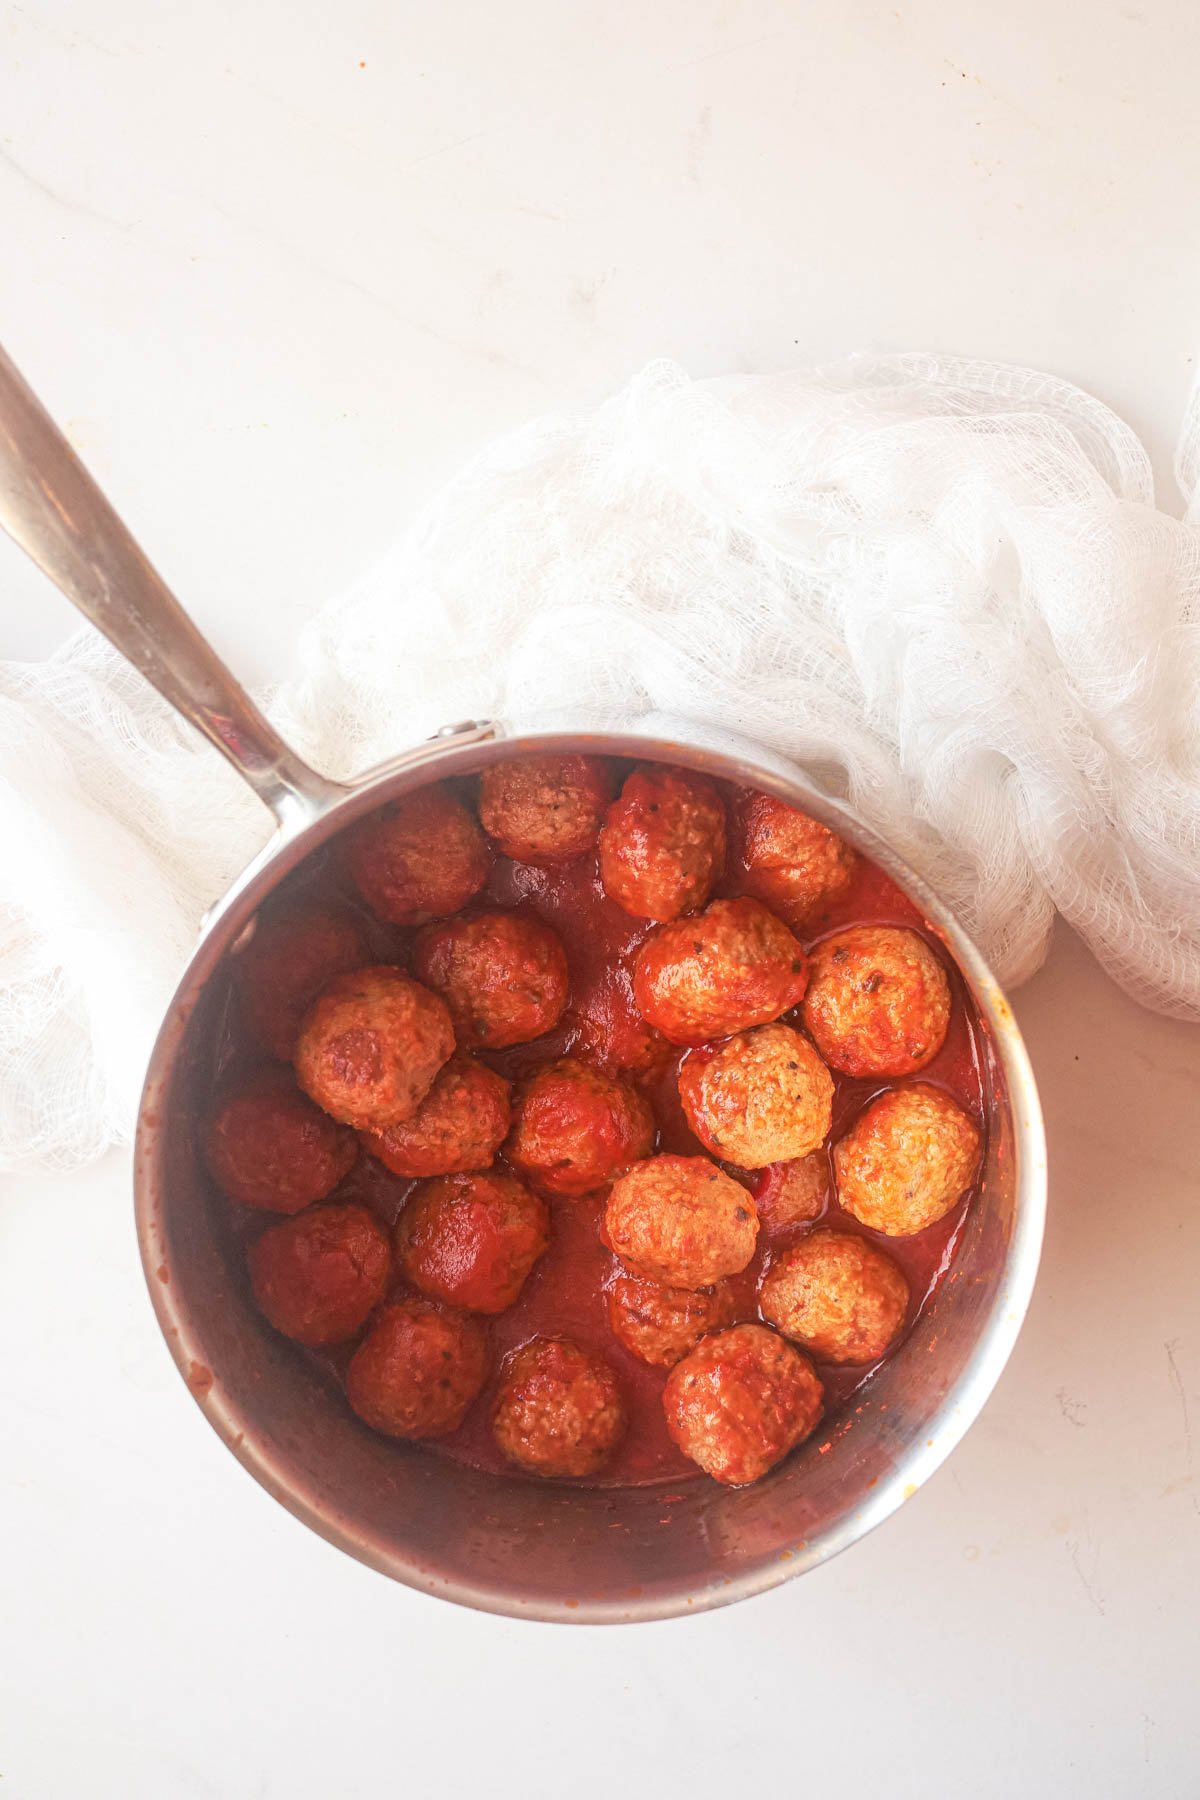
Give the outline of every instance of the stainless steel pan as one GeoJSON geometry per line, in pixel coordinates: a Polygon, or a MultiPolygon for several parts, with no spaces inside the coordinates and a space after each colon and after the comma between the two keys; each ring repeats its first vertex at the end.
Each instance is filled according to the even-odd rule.
{"type": "Polygon", "coordinates": [[[593,730],[511,738],[496,724],[455,725],[346,786],[321,777],[285,744],[192,625],[10,363],[0,354],[0,521],[54,582],[245,778],[277,822],[270,843],[209,915],[154,1048],[144,1090],[135,1148],[135,1208],[140,1247],[154,1309],[181,1374],[217,1432],[253,1476],[297,1517],[361,1561],[407,1584],[467,1605],[519,1616],[592,1622],[650,1619],[709,1608],[753,1594],[814,1566],[855,1542],[912,1495],[958,1443],[992,1391],[1015,1342],[1036,1276],[1046,1200],[1045,1146],[1036,1086],[1009,1006],[972,943],[934,895],[874,833],[773,753],[697,727],[672,738],[593,730]],[[732,1492],[700,1479],[673,1490],[577,1490],[482,1474],[370,1434],[309,1364],[272,1333],[228,1276],[196,1165],[192,1135],[227,958],[264,900],[312,853],[365,811],[431,780],[474,771],[536,744],[543,748],[662,758],[774,793],[824,820],[880,864],[911,894],[959,967],[979,1013],[989,1145],[982,1185],[949,1275],[903,1347],[858,1396],[851,1412],[754,1487],[732,1492]]]}

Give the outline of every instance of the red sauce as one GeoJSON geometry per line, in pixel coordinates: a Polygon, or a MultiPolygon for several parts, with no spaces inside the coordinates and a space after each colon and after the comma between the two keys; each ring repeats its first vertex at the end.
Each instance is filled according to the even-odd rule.
{"type": "MultiPolygon", "coordinates": [[[[493,1471],[512,1473],[490,1435],[489,1420],[500,1362],[507,1353],[537,1334],[566,1335],[609,1360],[620,1378],[630,1415],[627,1437],[609,1465],[585,1485],[622,1486],[704,1479],[668,1437],[660,1399],[668,1371],[646,1366],[623,1348],[608,1326],[604,1289],[618,1266],[598,1240],[604,1193],[578,1199],[552,1198],[552,1240],[512,1308],[487,1322],[493,1353],[493,1377],[455,1434],[422,1443],[422,1450],[493,1471]]],[[[539,869],[498,859],[478,903],[526,910],[554,927],[565,947],[573,981],[568,1011],[558,1029],[532,1043],[477,1055],[510,1079],[580,1044],[579,1010],[601,1024],[607,1040],[638,1047],[646,1032],[633,1004],[629,968],[633,951],[654,926],[630,917],[606,897],[599,883],[595,854],[563,869],[539,869]]],[[[819,1222],[878,1242],[905,1272],[912,1294],[908,1327],[931,1299],[952,1259],[973,1189],[945,1219],[910,1239],[890,1238],[868,1230],[838,1206],[831,1171],[828,1202],[818,1221],[773,1228],[765,1218],[750,1268],[733,1279],[740,1319],[758,1319],[757,1286],[774,1253],[819,1222]]],[[[848,923],[897,924],[913,927],[941,948],[916,906],[877,866],[861,859],[852,882],[812,931],[799,932],[807,948],[848,923]]],[[[944,1047],[916,1079],[942,1087],[985,1129],[975,1024],[960,977],[943,952],[954,1000],[944,1047]]],[[[326,853],[319,868],[287,883],[293,901],[302,892],[316,904],[333,900],[358,910],[373,956],[405,964],[413,934],[364,915],[335,857],[326,853]]],[[[628,1076],[642,1087],[655,1113],[661,1150],[703,1155],[679,1104],[675,1078],[685,1053],[665,1045],[652,1070],[628,1076]]],[[[364,1155],[336,1192],[339,1200],[362,1200],[391,1225],[413,1185],[364,1155]]],[[[833,1143],[861,1109],[891,1081],[847,1078],[834,1072],[833,1143]]],[[[827,1397],[826,1428],[873,1371],[817,1363],[827,1397]]],[[[232,1257],[241,1265],[241,1243],[262,1228],[262,1219],[218,1202],[232,1257]]],[[[257,1056],[230,1025],[217,1051],[220,1070],[257,1056]]],[[[313,1357],[340,1381],[353,1344],[333,1352],[295,1351],[313,1357]]],[[[735,869],[717,887],[722,896],[740,892],[735,869]]],[[[730,1168],[728,1172],[753,1189],[760,1175],[730,1168]]]]}

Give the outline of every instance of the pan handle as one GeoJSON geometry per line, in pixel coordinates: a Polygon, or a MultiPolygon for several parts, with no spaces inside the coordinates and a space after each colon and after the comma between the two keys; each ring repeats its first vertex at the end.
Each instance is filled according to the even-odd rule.
{"type": "Polygon", "coordinates": [[[192,623],[5,353],[0,348],[0,525],[69,599],[180,714],[216,746],[286,829],[294,830],[327,809],[348,791],[310,768],[284,742],[192,623]]]}

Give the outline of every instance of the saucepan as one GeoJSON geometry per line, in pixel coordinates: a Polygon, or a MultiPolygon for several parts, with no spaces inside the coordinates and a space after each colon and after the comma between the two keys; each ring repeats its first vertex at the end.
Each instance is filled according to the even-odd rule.
{"type": "Polygon", "coordinates": [[[152,1052],[135,1139],[135,1215],[141,1255],[157,1319],[189,1391],[225,1444],[268,1492],[324,1538],[380,1572],[433,1595],[511,1616],[592,1622],[647,1620],[707,1609],[757,1593],[819,1564],[866,1535],[921,1487],[963,1437],[999,1378],[1025,1315],[1039,1260],[1046,1196],[1045,1144],[1037,1091],[1021,1036],[1006,1000],[969,937],[923,881],[868,827],[777,754],[692,724],[670,735],[600,730],[509,735],[498,722],[454,724],[348,784],[324,778],[290,749],[197,632],[22,379],[0,352],[0,522],[68,597],[235,767],[276,821],[269,843],[209,915],[152,1052]],[[197,1172],[194,1138],[227,961],[265,900],[301,865],[361,815],[434,779],[470,774],[532,747],[665,760],[773,794],[822,820],[882,866],[916,903],[956,964],[977,1011],[987,1124],[986,1165],[950,1271],[903,1346],[860,1391],[849,1414],[751,1488],[725,1490],[706,1480],[679,1483],[679,1490],[570,1488],[481,1472],[366,1432],[312,1366],[273,1333],[230,1278],[197,1172]]]}

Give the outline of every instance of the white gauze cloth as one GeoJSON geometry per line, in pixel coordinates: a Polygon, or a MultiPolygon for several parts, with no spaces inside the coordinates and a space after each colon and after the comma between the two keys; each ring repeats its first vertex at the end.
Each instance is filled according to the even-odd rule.
{"type": "MultiPolygon", "coordinates": [[[[652,714],[725,726],[794,758],[884,834],[956,912],[1006,984],[1020,983],[1042,963],[1056,909],[1082,934],[1111,975],[1140,1002],[1185,1018],[1200,1019],[1200,529],[1155,510],[1149,461],[1133,433],[1098,401],[1054,378],[1001,366],[913,355],[855,358],[827,370],[693,383],[674,364],[656,363],[596,411],[540,420],[494,444],[460,473],[380,568],[317,617],[300,642],[300,674],[265,702],[296,747],[332,776],[350,775],[459,717],[493,716],[514,725],[633,721],[652,714]]],[[[268,834],[268,816],[230,772],[99,639],[85,631],[43,666],[0,665],[0,1156],[4,1164],[78,1162],[129,1136],[149,1047],[204,910],[268,834]]],[[[1200,468],[1200,417],[1191,417],[1180,454],[1180,481],[1192,501],[1200,468]]]]}

